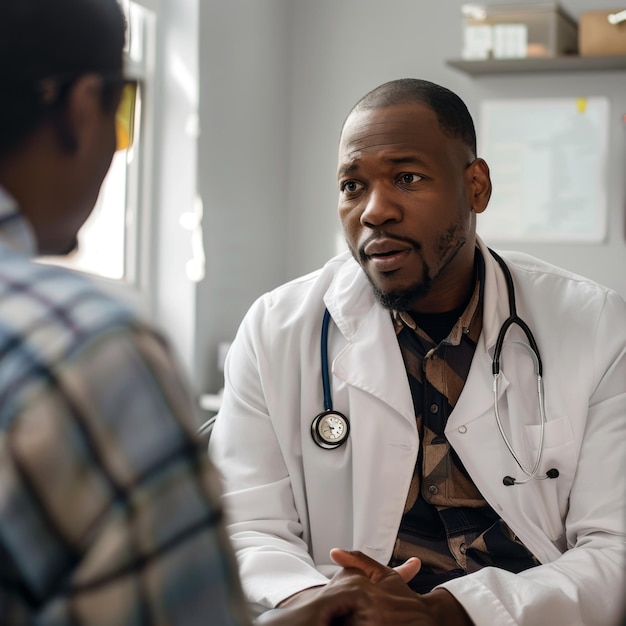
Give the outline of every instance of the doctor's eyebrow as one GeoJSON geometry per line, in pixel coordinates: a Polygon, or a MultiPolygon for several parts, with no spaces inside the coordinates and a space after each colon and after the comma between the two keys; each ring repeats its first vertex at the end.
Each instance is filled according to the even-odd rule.
{"type": "Polygon", "coordinates": [[[340,179],[345,176],[359,169],[359,165],[356,163],[351,163],[351,164],[341,167],[338,171],[337,178],[340,179]]]}
{"type": "Polygon", "coordinates": [[[407,164],[413,164],[423,166],[426,164],[422,159],[414,156],[406,156],[396,157],[385,157],[383,161],[393,164],[400,164],[398,165],[407,164]]]}
{"type": "MultiPolygon", "coordinates": [[[[407,156],[389,157],[385,157],[383,160],[387,163],[394,165],[416,165],[422,167],[427,167],[427,163],[419,157],[406,155],[407,156]]],[[[341,167],[338,171],[338,180],[343,177],[360,169],[359,163],[352,163],[341,167]]]]}

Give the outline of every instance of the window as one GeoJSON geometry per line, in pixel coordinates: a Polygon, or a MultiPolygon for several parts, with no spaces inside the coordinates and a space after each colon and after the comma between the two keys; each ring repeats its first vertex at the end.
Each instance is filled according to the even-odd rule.
{"type": "Polygon", "coordinates": [[[128,25],[125,51],[125,76],[138,79],[139,85],[135,114],[135,133],[133,146],[127,150],[116,152],[92,214],[78,233],[79,246],[77,251],[66,257],[54,257],[43,260],[94,275],[129,291],[139,292],[146,287],[147,281],[142,279],[143,268],[142,257],[146,258],[146,247],[149,241],[147,226],[148,215],[146,210],[151,182],[150,145],[152,141],[150,118],[146,113],[145,105],[153,92],[156,25],[156,12],[142,3],[132,0],[121,0],[121,5],[126,15],[128,25]]]}
{"type": "Polygon", "coordinates": [[[129,25],[126,52],[126,74],[140,80],[140,97],[133,149],[116,156],[102,189],[95,210],[79,233],[79,251],[70,258],[45,259],[94,276],[105,290],[128,302],[147,320],[164,329],[177,329],[170,336],[173,347],[188,375],[194,373],[197,345],[195,337],[196,311],[196,283],[204,276],[204,255],[202,229],[202,201],[196,197],[196,156],[198,127],[198,30],[199,0],[118,0],[125,11],[129,25]]]}

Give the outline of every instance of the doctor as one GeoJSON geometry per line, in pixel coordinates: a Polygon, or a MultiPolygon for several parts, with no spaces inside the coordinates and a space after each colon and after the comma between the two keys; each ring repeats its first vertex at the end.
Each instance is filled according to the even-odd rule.
{"type": "Polygon", "coordinates": [[[424,80],[404,79],[382,84],[356,103],[343,126],[339,148],[339,213],[350,252],[330,260],[323,268],[260,297],[245,317],[227,359],[224,400],[211,440],[211,452],[223,475],[230,536],[237,554],[245,593],[256,611],[305,604],[346,571],[363,571],[359,582],[376,604],[380,624],[472,624],[481,625],[614,625],[621,615],[625,565],[626,305],[621,297],[591,281],[520,253],[493,254],[476,235],[476,217],[486,209],[492,191],[488,165],[476,155],[475,127],[464,103],[449,90],[424,80]],[[421,569],[410,581],[391,570],[413,556],[421,561],[421,569]]]}

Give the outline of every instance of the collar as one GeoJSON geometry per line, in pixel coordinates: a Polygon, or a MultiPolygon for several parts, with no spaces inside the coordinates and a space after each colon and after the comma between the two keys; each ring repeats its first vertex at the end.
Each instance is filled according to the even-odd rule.
{"type": "Polygon", "coordinates": [[[15,252],[30,257],[37,255],[37,249],[36,240],[32,228],[20,211],[15,200],[11,197],[5,189],[0,186],[0,248],[7,248],[15,252]]]}
{"type": "MultiPolygon", "coordinates": [[[[335,323],[345,338],[351,341],[358,335],[368,316],[374,316],[380,325],[390,318],[389,311],[380,306],[376,300],[368,280],[363,270],[348,251],[329,261],[325,268],[332,276],[323,299],[335,323]]],[[[480,340],[485,350],[490,350],[495,344],[501,325],[508,316],[508,292],[503,273],[493,258],[484,242],[476,235],[476,247],[480,250],[484,263],[485,271],[482,302],[483,314],[483,332],[480,340]]],[[[515,266],[507,261],[510,270],[515,274],[515,266]]],[[[506,254],[499,252],[502,257],[506,254]]]]}

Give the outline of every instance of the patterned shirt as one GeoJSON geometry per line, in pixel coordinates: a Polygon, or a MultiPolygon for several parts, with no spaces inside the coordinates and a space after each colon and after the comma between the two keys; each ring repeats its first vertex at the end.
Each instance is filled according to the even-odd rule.
{"type": "Polygon", "coordinates": [[[476,256],[476,284],[469,302],[445,339],[436,344],[409,313],[394,311],[394,322],[401,351],[405,362],[414,404],[421,447],[390,565],[395,566],[412,556],[419,556],[423,567],[409,585],[416,591],[424,593],[447,580],[470,573],[488,565],[519,572],[539,563],[482,497],[444,433],[447,420],[463,389],[482,328],[482,285],[484,281],[484,262],[478,250],[476,256]]]}
{"type": "Polygon", "coordinates": [[[216,475],[202,444],[196,438],[191,401],[163,338],[139,321],[131,310],[100,292],[89,279],[72,272],[33,262],[34,241],[29,227],[0,188],[0,624],[70,625],[249,624],[233,558],[222,524],[216,475]]]}

